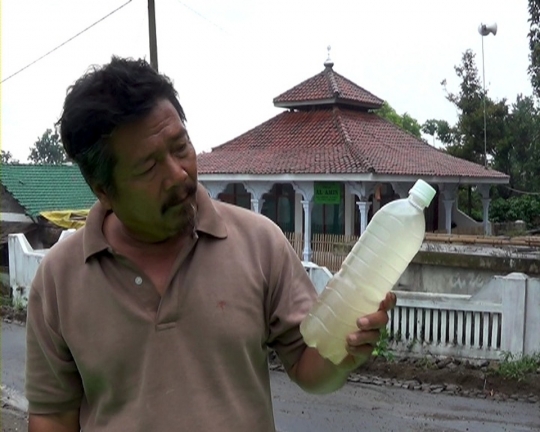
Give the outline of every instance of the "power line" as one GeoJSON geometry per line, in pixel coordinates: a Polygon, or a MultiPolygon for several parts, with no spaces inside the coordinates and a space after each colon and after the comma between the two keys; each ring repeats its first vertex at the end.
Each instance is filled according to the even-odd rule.
{"type": "Polygon", "coordinates": [[[54,52],[74,39],[104,20],[123,8],[133,0],[128,0],[128,1],[100,19],[84,29],[75,35],[56,47],[51,50],[37,59],[25,66],[6,78],[1,81],[0,83],[4,83],[6,81],[22,72],[36,63],[54,52]]]}
{"type": "Polygon", "coordinates": [[[514,192],[525,195],[536,196],[540,196],[540,192],[531,192],[515,189],[508,186],[503,186],[507,189],[513,192],[514,192]]]}
{"type": "Polygon", "coordinates": [[[229,34],[229,32],[228,32],[220,26],[205,16],[190,6],[179,0],[176,1],[189,10],[193,13],[197,15],[204,20],[208,21],[211,24],[223,32],[227,34],[229,34]]]}

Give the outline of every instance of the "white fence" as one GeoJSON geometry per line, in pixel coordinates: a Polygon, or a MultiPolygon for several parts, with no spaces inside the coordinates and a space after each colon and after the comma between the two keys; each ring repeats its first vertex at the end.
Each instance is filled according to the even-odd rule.
{"type": "MultiPolygon", "coordinates": [[[[438,294],[414,292],[396,291],[398,300],[396,308],[390,312],[390,319],[388,327],[392,347],[396,352],[418,355],[428,354],[476,359],[499,359],[502,353],[507,352],[519,355],[540,352],[540,279],[532,279],[522,274],[514,273],[504,277],[496,276],[475,295],[438,294]]],[[[9,235],[9,255],[10,281],[14,298],[18,298],[22,305],[26,303],[28,291],[38,266],[47,250],[33,250],[23,234],[9,235]]],[[[309,275],[320,294],[332,275],[325,267],[320,267],[315,264],[304,262],[304,267],[309,275]]],[[[72,232],[66,231],[60,236],[60,241],[72,232]]]]}
{"type": "MultiPolygon", "coordinates": [[[[397,306],[390,313],[390,319],[387,327],[390,339],[390,347],[398,353],[418,356],[431,355],[475,359],[500,359],[502,353],[510,352],[515,355],[529,355],[540,352],[540,279],[533,279],[519,273],[513,273],[505,277],[496,276],[475,295],[438,294],[400,291],[395,291],[397,296],[397,306]]],[[[332,275],[326,275],[326,283],[320,280],[323,276],[322,272],[317,283],[325,285],[332,275]]]]}
{"type": "Polygon", "coordinates": [[[453,295],[435,295],[420,293],[400,292],[397,306],[391,313],[388,329],[391,336],[392,346],[397,351],[414,353],[422,355],[428,352],[434,355],[489,359],[497,359],[503,351],[502,336],[503,308],[501,303],[475,301],[471,296],[453,295]]]}
{"type": "MultiPolygon", "coordinates": [[[[10,234],[8,237],[9,263],[10,285],[14,301],[25,307],[27,302],[29,289],[38,267],[48,250],[48,249],[34,250],[28,241],[24,234],[10,234]]],[[[67,230],[62,232],[58,241],[62,240],[74,232],[76,230],[67,230]]]]}
{"type": "Polygon", "coordinates": [[[518,355],[529,355],[540,352],[540,280],[527,278],[524,274],[514,273],[504,277],[496,276],[475,296],[405,292],[397,292],[398,302],[397,307],[391,312],[388,328],[393,348],[399,352],[406,352],[422,355],[428,354],[476,359],[500,359],[502,353],[508,352],[518,355]]]}

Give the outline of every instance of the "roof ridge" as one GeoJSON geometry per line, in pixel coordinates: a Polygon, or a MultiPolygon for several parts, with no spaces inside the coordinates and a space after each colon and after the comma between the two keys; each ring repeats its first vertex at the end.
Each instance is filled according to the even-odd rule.
{"type": "Polygon", "coordinates": [[[326,75],[330,86],[330,89],[334,96],[341,96],[341,92],[334,75],[334,72],[332,68],[327,68],[323,71],[326,75]]]}
{"type": "Polygon", "coordinates": [[[340,108],[336,106],[333,109],[333,116],[337,123],[338,128],[340,133],[344,139],[347,150],[351,156],[354,161],[359,160],[366,167],[368,172],[376,172],[373,166],[363,155],[356,151],[354,144],[353,144],[346,126],[343,121],[340,108]]]}
{"type": "Polygon", "coordinates": [[[363,87],[357,84],[351,80],[342,75],[335,71],[334,70],[334,74],[338,76],[342,79],[346,81],[350,84],[360,89],[371,96],[381,101],[382,102],[384,102],[385,101],[371,92],[367,90],[363,87]]]}

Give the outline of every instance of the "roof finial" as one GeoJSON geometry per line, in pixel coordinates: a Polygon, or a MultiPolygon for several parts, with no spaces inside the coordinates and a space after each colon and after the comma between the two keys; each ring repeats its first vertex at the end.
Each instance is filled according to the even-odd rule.
{"type": "Polygon", "coordinates": [[[328,56],[325,62],[324,61],[324,66],[328,68],[332,68],[334,64],[332,60],[331,59],[330,55],[331,47],[330,45],[327,46],[328,56]]]}

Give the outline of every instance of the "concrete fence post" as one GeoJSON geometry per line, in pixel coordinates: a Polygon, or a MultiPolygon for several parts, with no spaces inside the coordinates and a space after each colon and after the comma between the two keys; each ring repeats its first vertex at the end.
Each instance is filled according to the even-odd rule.
{"type": "Polygon", "coordinates": [[[532,355],[538,353],[540,354],[540,279],[532,278],[527,280],[527,292],[525,314],[525,327],[524,350],[524,355],[532,355]]]}
{"type": "Polygon", "coordinates": [[[501,349],[504,352],[508,352],[519,356],[523,355],[525,346],[525,320],[527,289],[527,275],[520,273],[512,273],[499,279],[503,284],[502,295],[502,309],[503,307],[502,320],[501,349]]]}

